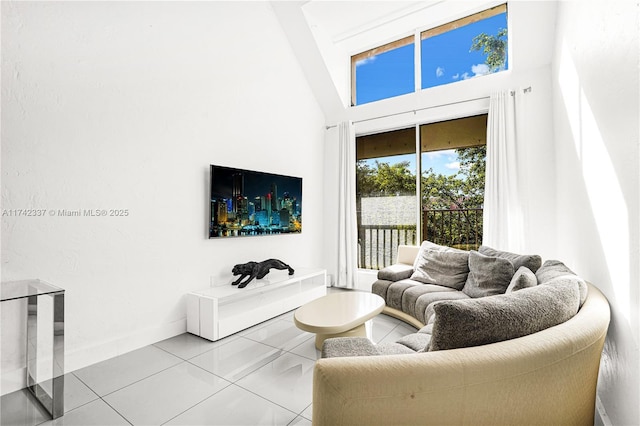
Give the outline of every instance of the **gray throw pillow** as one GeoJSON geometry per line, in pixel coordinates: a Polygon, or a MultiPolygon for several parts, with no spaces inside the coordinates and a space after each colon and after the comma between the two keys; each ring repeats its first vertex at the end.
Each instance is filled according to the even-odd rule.
{"type": "Polygon", "coordinates": [[[520,290],[526,288],[533,287],[537,285],[537,280],[535,274],[528,268],[522,265],[516,272],[513,276],[509,285],[505,293],[509,293],[520,290]]]}
{"type": "Polygon", "coordinates": [[[469,257],[469,272],[467,280],[462,290],[464,293],[473,298],[477,298],[506,293],[505,292],[515,272],[513,265],[509,260],[503,258],[486,256],[476,251],[471,251],[469,257]]]}
{"type": "Polygon", "coordinates": [[[425,284],[436,284],[458,290],[460,290],[464,287],[469,271],[469,252],[453,249],[428,248],[420,251],[413,274],[411,275],[411,279],[425,284]]]}
{"type": "Polygon", "coordinates": [[[587,297],[588,287],[585,281],[578,277],[574,272],[561,262],[557,260],[547,260],[535,274],[538,282],[538,284],[551,284],[556,281],[556,279],[563,277],[573,277],[578,283],[580,294],[580,305],[581,307],[587,297]]]}
{"type": "Polygon", "coordinates": [[[483,345],[512,339],[528,335],[565,322],[577,313],[579,305],[579,290],[576,282],[566,281],[553,286],[536,286],[507,294],[477,299],[468,299],[452,301],[442,301],[434,304],[435,316],[429,350],[434,351],[483,345]]]}
{"type": "Polygon", "coordinates": [[[425,240],[421,244],[418,254],[415,258],[413,268],[414,266],[414,271],[417,267],[419,262],[422,257],[425,250],[435,250],[444,251],[449,247],[447,247],[433,243],[429,241],[425,240]]]}
{"type": "Polygon", "coordinates": [[[533,272],[535,273],[542,264],[542,258],[538,255],[523,255],[499,250],[486,246],[482,245],[478,251],[483,254],[488,256],[504,258],[510,261],[514,266],[514,270],[518,270],[521,266],[525,266],[533,272]]]}

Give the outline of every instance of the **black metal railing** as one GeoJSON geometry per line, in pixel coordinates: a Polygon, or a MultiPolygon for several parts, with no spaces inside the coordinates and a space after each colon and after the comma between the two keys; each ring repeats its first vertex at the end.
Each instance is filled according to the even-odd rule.
{"type": "Polygon", "coordinates": [[[398,245],[416,245],[416,226],[412,225],[363,225],[358,227],[358,248],[359,252],[358,263],[358,268],[379,270],[396,262],[397,255],[397,249],[398,245]]]}
{"type": "Polygon", "coordinates": [[[483,208],[450,210],[446,209],[424,209],[422,216],[422,238],[417,242],[416,233],[416,226],[410,225],[362,225],[358,227],[358,268],[378,270],[395,263],[397,256],[397,248],[399,244],[414,245],[426,240],[442,245],[467,250],[477,250],[482,243],[482,224],[483,208]]]}
{"type": "Polygon", "coordinates": [[[427,209],[423,210],[422,219],[422,239],[430,241],[441,245],[468,250],[477,250],[482,242],[483,218],[483,208],[474,208],[472,209],[427,209]]]}

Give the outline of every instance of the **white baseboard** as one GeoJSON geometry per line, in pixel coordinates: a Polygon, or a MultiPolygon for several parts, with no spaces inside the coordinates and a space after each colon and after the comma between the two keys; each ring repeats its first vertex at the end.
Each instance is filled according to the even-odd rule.
{"type": "Polygon", "coordinates": [[[12,371],[2,371],[2,377],[0,387],[0,395],[4,395],[18,390],[26,387],[26,366],[12,371]]]}
{"type": "MultiPolygon", "coordinates": [[[[186,317],[170,323],[135,331],[119,338],[85,347],[81,347],[70,350],[65,350],[65,374],[120,355],[186,332],[186,317]]],[[[0,395],[4,395],[26,387],[26,366],[12,371],[2,371],[2,377],[0,385],[0,395]]]]}

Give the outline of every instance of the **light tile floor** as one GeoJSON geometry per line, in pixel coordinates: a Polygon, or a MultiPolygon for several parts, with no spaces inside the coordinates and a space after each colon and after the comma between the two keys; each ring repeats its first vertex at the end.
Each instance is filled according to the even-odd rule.
{"type": "MultiPolygon", "coordinates": [[[[65,415],[52,422],[24,389],[1,397],[0,424],[28,426],[43,425],[250,425],[311,425],[312,379],[314,362],[321,355],[315,348],[313,334],[295,328],[292,311],[216,342],[212,342],[186,333],[70,373],[65,375],[65,415]]],[[[387,315],[379,315],[369,323],[374,341],[378,343],[396,340],[415,331],[412,327],[387,315]]]]}

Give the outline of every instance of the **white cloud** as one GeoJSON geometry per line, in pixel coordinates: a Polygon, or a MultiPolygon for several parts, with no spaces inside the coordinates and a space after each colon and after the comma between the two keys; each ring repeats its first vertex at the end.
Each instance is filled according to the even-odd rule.
{"type": "Polygon", "coordinates": [[[445,164],[445,167],[450,170],[454,170],[456,171],[460,169],[460,162],[456,161],[454,162],[453,162],[445,164]]]}
{"type": "Polygon", "coordinates": [[[464,80],[474,77],[472,76],[467,72],[464,72],[461,77],[462,77],[463,81],[464,80]]]}
{"type": "Polygon", "coordinates": [[[456,74],[452,76],[452,79],[456,80],[460,78],[460,74],[458,73],[456,73],[456,74]]]}
{"type": "Polygon", "coordinates": [[[443,76],[445,71],[443,67],[437,67],[436,70],[436,75],[438,78],[443,76]]]}
{"type": "Polygon", "coordinates": [[[489,74],[489,66],[486,64],[478,64],[476,65],[472,65],[471,70],[474,74],[474,78],[476,76],[480,76],[484,75],[489,74]]]}
{"type": "Polygon", "coordinates": [[[356,67],[358,67],[364,65],[369,64],[375,61],[377,57],[378,56],[371,56],[356,62],[356,67]]]}
{"type": "Polygon", "coordinates": [[[423,155],[426,159],[431,160],[435,160],[446,156],[450,159],[454,159],[458,157],[457,156],[455,152],[455,150],[443,150],[439,151],[432,151],[424,152],[423,155]]]}

